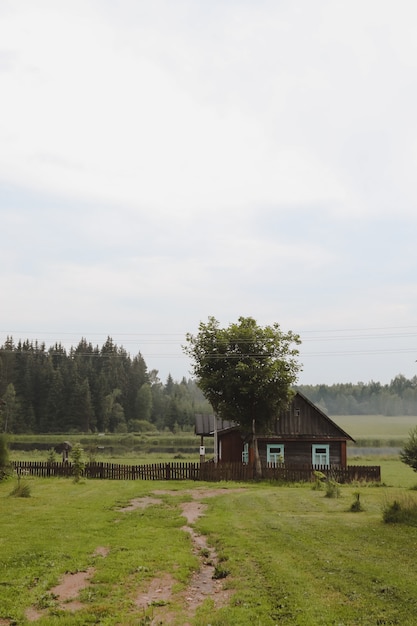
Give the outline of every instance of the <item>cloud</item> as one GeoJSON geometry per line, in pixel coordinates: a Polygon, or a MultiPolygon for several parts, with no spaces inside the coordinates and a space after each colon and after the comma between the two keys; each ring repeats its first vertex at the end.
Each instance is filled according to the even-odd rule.
{"type": "Polygon", "coordinates": [[[171,11],[164,2],[154,11],[137,11],[127,2],[125,23],[112,19],[95,4],[43,3],[35,9],[26,4],[23,13],[9,16],[4,25],[5,42],[19,58],[14,71],[4,76],[4,88],[9,97],[3,105],[4,118],[12,121],[3,137],[2,171],[7,180],[25,182],[41,189],[99,200],[129,203],[146,210],[192,214],[206,210],[238,210],[242,205],[257,202],[282,203],[329,202],[345,213],[364,211],[363,189],[351,190],[348,171],[358,160],[359,141],[351,139],[352,123],[357,120],[357,134],[371,116],[376,127],[373,152],[379,151],[379,133],[386,114],[384,98],[374,107],[381,82],[371,97],[357,97],[358,88],[366,88],[369,70],[360,72],[362,62],[372,65],[376,52],[363,33],[354,45],[351,39],[352,19],[343,25],[325,1],[319,11],[274,8],[270,3],[261,3],[257,9],[236,5],[230,10],[216,5],[206,27],[203,14],[195,14],[187,2],[180,11],[171,11]],[[341,154],[339,163],[329,159],[329,150],[341,154]],[[126,25],[131,13],[134,19],[129,29],[126,25]],[[190,22],[197,33],[190,37],[190,22]]]}
{"type": "MultiPolygon", "coordinates": [[[[83,1],[20,0],[0,6],[0,85],[4,96],[0,103],[0,213],[4,233],[0,250],[0,289],[7,297],[1,311],[5,330],[93,334],[116,334],[140,349],[140,333],[175,334],[177,376],[185,365],[177,336],[194,329],[211,314],[228,324],[240,315],[251,315],[264,325],[278,320],[284,328],[303,331],[340,327],[405,326],[413,323],[417,300],[414,288],[416,205],[415,177],[417,146],[415,127],[417,46],[413,28],[417,11],[414,3],[401,0],[393,11],[391,2],[273,2],[269,0],[198,3],[190,2],[83,1]]],[[[329,366],[326,376],[335,377],[335,369],[329,366]]],[[[313,376],[313,366],[304,374],[313,376]]]]}

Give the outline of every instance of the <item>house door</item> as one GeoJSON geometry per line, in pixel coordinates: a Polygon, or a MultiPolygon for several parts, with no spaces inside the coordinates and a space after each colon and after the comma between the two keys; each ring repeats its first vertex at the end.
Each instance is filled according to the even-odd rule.
{"type": "Polygon", "coordinates": [[[280,444],[267,444],[267,463],[270,464],[276,465],[284,462],[284,445],[280,444]]]}
{"type": "Polygon", "coordinates": [[[329,445],[327,444],[322,445],[318,444],[313,444],[312,449],[312,466],[329,466],[329,445]]]}

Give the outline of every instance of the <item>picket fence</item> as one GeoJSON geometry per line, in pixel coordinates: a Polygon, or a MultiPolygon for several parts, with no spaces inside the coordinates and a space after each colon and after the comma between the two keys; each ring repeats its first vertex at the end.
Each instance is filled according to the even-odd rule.
{"type": "MultiPolygon", "coordinates": [[[[132,465],[98,462],[87,462],[83,472],[84,477],[94,479],[129,480],[185,480],[219,482],[224,481],[249,481],[256,480],[255,469],[252,464],[233,463],[216,463],[210,462],[204,463],[184,462],[132,465]]],[[[333,466],[307,466],[269,465],[263,468],[263,479],[280,482],[310,482],[316,480],[316,471],[320,472],[339,483],[349,483],[357,481],[370,482],[381,482],[381,471],[380,466],[349,466],[345,467],[333,466]]],[[[73,475],[72,463],[58,462],[42,462],[14,461],[12,464],[16,473],[21,476],[53,477],[54,476],[69,477],[73,475]]]]}

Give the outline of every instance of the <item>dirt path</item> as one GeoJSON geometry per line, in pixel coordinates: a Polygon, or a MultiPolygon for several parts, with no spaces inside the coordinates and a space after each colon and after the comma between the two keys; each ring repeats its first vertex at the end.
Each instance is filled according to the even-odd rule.
{"type": "MultiPolygon", "coordinates": [[[[154,606],[152,624],[170,624],[175,622],[175,616],[170,615],[169,600],[180,599],[186,607],[188,618],[192,618],[200,605],[208,598],[212,599],[217,610],[229,603],[232,591],[224,587],[224,580],[214,578],[218,560],[218,556],[214,548],[208,545],[206,537],[197,533],[192,526],[204,513],[207,505],[200,501],[206,498],[223,495],[228,491],[223,489],[202,489],[185,492],[175,492],[166,490],[153,492],[154,496],[163,495],[178,495],[186,493],[192,495],[193,501],[179,504],[187,523],[181,528],[191,536],[193,553],[199,558],[200,564],[199,569],[195,571],[188,587],[179,597],[172,594],[173,578],[166,573],[160,578],[153,579],[149,588],[145,593],[141,593],[136,599],[136,605],[143,610],[150,606],[154,606]],[[162,600],[168,604],[161,607],[154,607],[162,600]]],[[[182,626],[188,626],[187,622],[182,626]]]]}
{"type": "MultiPolygon", "coordinates": [[[[209,546],[205,536],[198,534],[192,526],[204,513],[207,506],[200,500],[227,493],[226,489],[199,489],[186,491],[154,491],[152,496],[132,499],[127,507],[117,509],[121,512],[129,512],[152,505],[162,504],[161,495],[177,496],[186,493],[192,496],[192,501],[179,504],[186,523],[181,529],[190,535],[193,553],[199,558],[199,568],[194,573],[187,589],[179,594],[173,594],[174,578],[169,572],[153,579],[146,590],[138,594],[135,600],[135,605],[142,615],[152,606],[152,620],[150,624],[168,624],[176,622],[169,603],[174,600],[185,606],[188,618],[192,618],[200,605],[208,598],[212,598],[216,609],[226,606],[230,600],[231,590],[225,589],[223,580],[214,578],[217,564],[218,566],[218,557],[213,547],[209,546]]],[[[61,579],[60,583],[50,590],[51,596],[61,610],[74,612],[86,607],[79,599],[80,592],[87,587],[95,572],[95,568],[91,567],[84,571],[67,574],[61,579]]],[[[35,622],[46,615],[46,610],[40,610],[30,606],[25,615],[28,622],[35,622]]],[[[98,546],[93,555],[105,558],[110,550],[106,547],[98,546]]],[[[9,623],[0,621],[0,625],[9,623]]],[[[186,622],[183,626],[189,626],[186,622]]]]}

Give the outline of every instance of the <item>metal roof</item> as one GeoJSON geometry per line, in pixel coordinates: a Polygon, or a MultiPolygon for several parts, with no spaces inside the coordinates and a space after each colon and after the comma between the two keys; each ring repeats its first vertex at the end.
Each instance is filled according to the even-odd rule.
{"type": "Polygon", "coordinates": [[[195,414],[195,433],[198,435],[208,436],[213,435],[214,432],[215,418],[216,420],[217,431],[223,430],[235,427],[236,423],[228,420],[224,420],[218,417],[213,414],[195,414]]]}

